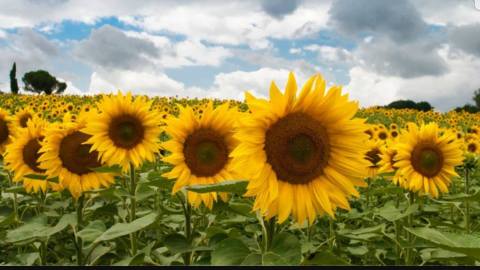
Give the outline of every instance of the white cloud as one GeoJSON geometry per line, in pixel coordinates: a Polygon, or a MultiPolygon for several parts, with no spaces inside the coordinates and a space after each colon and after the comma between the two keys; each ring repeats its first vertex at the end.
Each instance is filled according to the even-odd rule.
{"type": "MultiPolygon", "coordinates": [[[[274,81],[280,89],[284,89],[288,78],[289,70],[284,69],[262,68],[255,71],[248,72],[242,71],[238,71],[227,73],[221,73],[215,76],[213,88],[208,91],[210,96],[218,98],[231,98],[239,100],[244,100],[244,91],[250,91],[253,95],[261,97],[269,97],[269,90],[271,82],[274,81]]],[[[300,87],[307,80],[307,75],[304,74],[297,70],[295,73],[297,83],[300,87]]]]}
{"type": "Polygon", "coordinates": [[[332,62],[342,62],[345,64],[354,60],[354,58],[351,52],[343,48],[339,47],[326,46],[326,45],[311,44],[304,47],[304,49],[310,51],[319,53],[319,59],[321,63],[323,59],[324,60],[332,62]]]}
{"type": "Polygon", "coordinates": [[[440,1],[436,0],[424,0],[420,1],[411,1],[416,7],[427,23],[441,25],[451,24],[457,26],[465,25],[479,22],[480,10],[475,9],[474,2],[473,0],[444,0],[440,1]]]}
{"type": "Polygon", "coordinates": [[[301,48],[290,48],[289,51],[290,54],[301,54],[302,50],[301,48]]]}
{"type": "Polygon", "coordinates": [[[474,90],[478,89],[480,85],[480,76],[478,76],[478,70],[480,70],[480,59],[471,56],[460,52],[453,52],[448,46],[444,46],[439,52],[440,56],[445,60],[449,68],[449,72],[440,76],[423,76],[409,79],[390,76],[380,75],[359,66],[352,68],[349,73],[351,80],[344,88],[350,93],[351,98],[358,99],[362,106],[380,105],[384,105],[396,99],[412,99],[416,101],[428,101],[435,107],[440,110],[448,110],[457,106],[460,106],[470,101],[474,90]]]}
{"type": "Polygon", "coordinates": [[[115,92],[119,90],[124,91],[131,91],[136,94],[156,95],[163,96],[172,96],[176,94],[182,94],[184,87],[183,83],[178,82],[170,78],[166,75],[162,73],[140,72],[134,71],[108,70],[110,71],[98,70],[92,73],[90,81],[89,93],[93,94],[109,92],[115,92]]]}
{"type": "Polygon", "coordinates": [[[138,26],[149,32],[165,31],[186,36],[195,40],[203,40],[213,43],[235,45],[248,44],[251,48],[262,49],[268,48],[272,45],[268,38],[294,38],[303,37],[315,33],[320,29],[325,26],[328,19],[327,12],[331,1],[313,2],[305,3],[290,14],[286,15],[280,19],[272,17],[264,12],[256,1],[241,1],[237,2],[229,1],[219,1],[212,5],[207,5],[203,2],[195,2],[188,5],[182,5],[164,9],[161,13],[135,17],[131,16],[122,17],[124,22],[138,26]]]}

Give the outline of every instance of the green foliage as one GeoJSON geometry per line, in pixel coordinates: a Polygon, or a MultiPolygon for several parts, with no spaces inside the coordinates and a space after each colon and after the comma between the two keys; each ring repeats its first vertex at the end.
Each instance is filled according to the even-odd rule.
{"type": "Polygon", "coordinates": [[[418,103],[411,100],[397,100],[399,101],[394,101],[387,105],[386,108],[399,109],[413,109],[423,111],[428,111],[433,109],[433,108],[428,102],[424,101],[418,102],[418,103]]]}
{"type": "Polygon", "coordinates": [[[479,108],[480,108],[480,88],[478,89],[474,92],[473,98],[472,98],[475,103],[476,107],[479,108]]]}
{"type": "Polygon", "coordinates": [[[16,78],[16,64],[15,61],[10,72],[10,85],[11,93],[14,94],[18,94],[19,91],[18,82],[16,78]]]}
{"type": "Polygon", "coordinates": [[[48,72],[44,70],[38,70],[36,71],[32,71],[25,73],[22,79],[25,85],[25,90],[28,91],[38,93],[44,93],[48,95],[55,93],[58,94],[63,93],[67,87],[66,83],[60,82],[53,76],[48,72]]]}

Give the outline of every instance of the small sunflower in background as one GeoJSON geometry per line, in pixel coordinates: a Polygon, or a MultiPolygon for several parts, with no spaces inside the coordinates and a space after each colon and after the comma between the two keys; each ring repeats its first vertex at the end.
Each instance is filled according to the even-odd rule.
{"type": "Polygon", "coordinates": [[[372,140],[368,140],[366,144],[367,144],[368,148],[366,152],[365,151],[364,159],[368,161],[368,165],[367,169],[368,173],[368,177],[374,179],[377,174],[380,167],[381,155],[381,148],[384,144],[381,140],[377,140],[373,141],[372,140]]]}
{"type": "Polygon", "coordinates": [[[14,122],[17,127],[22,128],[26,128],[27,126],[27,122],[31,119],[35,117],[35,115],[29,108],[25,108],[18,111],[14,116],[14,122]]]}
{"type": "Polygon", "coordinates": [[[476,154],[480,154],[480,142],[478,138],[474,139],[471,139],[465,142],[465,148],[468,153],[476,154]]]}
{"type": "Polygon", "coordinates": [[[392,177],[387,177],[396,185],[400,186],[405,189],[405,185],[406,181],[401,175],[395,172],[399,169],[396,164],[396,159],[397,151],[394,146],[399,142],[392,140],[388,140],[387,143],[380,148],[381,151],[379,164],[380,168],[378,169],[378,173],[396,173],[392,177]]]}
{"type": "MultiPolygon", "coordinates": [[[[226,103],[213,109],[213,103],[209,102],[201,114],[196,116],[191,106],[184,107],[180,107],[180,113],[178,117],[171,117],[167,119],[165,129],[166,133],[170,135],[171,139],[162,144],[163,148],[172,153],[162,159],[174,166],[172,170],[164,174],[165,177],[176,180],[172,193],[175,193],[185,186],[195,184],[213,184],[228,180],[237,179],[237,175],[232,168],[232,159],[229,155],[235,147],[237,143],[233,136],[234,125],[237,118],[237,112],[233,109],[229,109],[229,104],[226,103]]],[[[211,209],[219,194],[223,200],[227,200],[227,195],[222,193],[218,194],[214,192],[208,193],[202,193],[188,192],[188,200],[193,206],[198,207],[203,203],[207,207],[211,209]]]]}
{"type": "Polygon", "coordinates": [[[368,136],[364,133],[367,128],[363,119],[353,119],[359,104],[348,100],[348,95],[341,95],[341,87],[335,85],[325,92],[325,80],[319,75],[312,76],[304,85],[297,97],[297,86],[293,73],[290,73],[284,95],[272,81],[270,89],[270,100],[260,99],[246,93],[246,101],[252,113],[240,118],[236,137],[241,144],[231,153],[237,170],[248,174],[250,179],[245,196],[255,196],[253,210],[258,210],[268,219],[278,215],[278,222],[282,223],[292,214],[297,223],[303,223],[306,219],[312,225],[317,215],[327,214],[333,217],[337,208],[350,209],[347,197],[351,195],[358,197],[357,186],[366,186],[364,179],[368,162],[361,156],[366,150],[364,142],[368,136]]]}
{"type": "Polygon", "coordinates": [[[12,134],[13,129],[8,112],[0,108],[0,156],[2,155],[5,150],[6,145],[10,142],[10,137],[12,134]]]}
{"type": "Polygon", "coordinates": [[[4,161],[8,170],[14,172],[13,180],[16,182],[22,181],[26,191],[37,193],[40,191],[46,194],[48,187],[55,191],[61,190],[62,186],[59,184],[45,180],[32,179],[24,176],[33,174],[34,175],[45,175],[45,170],[39,167],[40,163],[39,162],[41,144],[44,139],[44,131],[47,124],[42,121],[38,120],[34,122],[30,120],[27,123],[26,127],[18,132],[6,149],[4,161]]]}
{"type": "Polygon", "coordinates": [[[45,174],[51,177],[58,177],[61,184],[68,189],[74,198],[78,198],[86,191],[98,189],[101,187],[107,187],[114,183],[114,175],[109,173],[97,173],[91,169],[103,166],[99,160],[97,151],[91,151],[91,145],[85,143],[91,136],[81,131],[86,125],[88,118],[81,115],[78,122],[64,122],[64,124],[52,124],[45,133],[45,137],[43,145],[40,151],[41,155],[39,159],[41,168],[45,170],[45,174]]]}
{"type": "Polygon", "coordinates": [[[436,198],[442,193],[448,192],[448,187],[453,177],[459,176],[455,170],[455,166],[461,165],[463,160],[461,148],[461,143],[456,138],[455,133],[450,132],[446,132],[440,135],[438,125],[434,122],[427,124],[423,124],[419,127],[415,124],[408,124],[408,131],[402,135],[402,140],[399,144],[395,146],[397,152],[395,165],[398,167],[397,173],[406,179],[406,185],[411,191],[429,194],[436,198]]]}
{"type": "Polygon", "coordinates": [[[143,97],[139,97],[133,98],[130,92],[125,96],[119,91],[117,96],[104,96],[97,106],[101,113],[89,119],[87,125],[82,131],[91,136],[86,142],[86,144],[92,144],[91,151],[98,151],[101,161],[110,166],[119,164],[124,171],[128,171],[130,164],[137,168],[146,160],[151,161],[155,160],[155,153],[159,151],[159,142],[161,118],[157,112],[150,110],[152,100],[148,101],[143,97]]]}

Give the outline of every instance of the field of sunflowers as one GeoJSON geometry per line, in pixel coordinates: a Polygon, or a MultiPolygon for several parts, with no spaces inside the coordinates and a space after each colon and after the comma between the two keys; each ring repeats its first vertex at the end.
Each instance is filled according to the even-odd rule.
{"type": "Polygon", "coordinates": [[[480,115],[467,113],[359,108],[358,102],[349,99],[340,86],[326,87],[326,81],[318,74],[299,84],[291,73],[283,90],[272,82],[267,100],[245,93],[245,102],[207,99],[189,99],[137,96],[126,93],[92,96],[21,95],[0,95],[0,265],[480,265],[480,188],[478,164],[480,149],[480,115]]]}

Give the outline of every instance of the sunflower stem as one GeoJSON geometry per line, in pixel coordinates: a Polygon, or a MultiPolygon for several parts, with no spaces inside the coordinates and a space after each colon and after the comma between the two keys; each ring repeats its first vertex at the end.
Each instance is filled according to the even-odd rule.
{"type": "MultiPolygon", "coordinates": [[[[412,265],[413,261],[413,247],[409,247],[408,246],[406,253],[406,265],[412,265]]],[[[409,204],[410,206],[414,204],[415,200],[415,193],[412,191],[410,191],[409,194],[409,204]]],[[[412,228],[413,224],[413,215],[411,212],[408,216],[408,222],[407,224],[409,228],[412,228]]],[[[407,238],[408,244],[409,246],[412,245],[413,239],[413,234],[412,234],[409,232],[407,232],[407,238]]]]}
{"type": "MultiPolygon", "coordinates": [[[[185,218],[185,238],[186,238],[189,245],[191,245],[193,238],[192,240],[192,235],[191,214],[191,207],[187,200],[188,199],[183,200],[181,196],[177,194],[177,196],[179,199],[181,203],[185,218]]],[[[185,265],[189,265],[191,264],[192,252],[185,252],[183,256],[184,263],[185,265]]],[[[185,197],[187,198],[187,196],[185,193],[185,197]]]]}
{"type": "MultiPolygon", "coordinates": [[[[130,223],[133,222],[136,218],[136,199],[135,197],[136,189],[135,168],[133,164],[130,164],[130,219],[130,223]]],[[[131,250],[132,256],[135,256],[137,253],[137,236],[135,232],[134,232],[130,234],[131,250]]]]}
{"type": "Polygon", "coordinates": [[[468,194],[469,196],[469,187],[470,183],[469,169],[467,168],[465,168],[465,193],[467,196],[464,203],[465,205],[465,227],[466,233],[470,233],[470,208],[468,194]]]}
{"type": "MultiPolygon", "coordinates": [[[[14,222],[15,228],[19,222],[18,213],[17,198],[17,194],[15,190],[13,193],[13,204],[14,218],[14,222]]],[[[16,183],[13,182],[11,173],[8,170],[7,173],[9,181],[9,186],[16,186],[16,183]]]]}
{"type": "Polygon", "coordinates": [[[329,217],[329,249],[333,251],[335,239],[334,222],[333,218],[329,217]]]}
{"type": "Polygon", "coordinates": [[[276,222],[275,217],[273,217],[268,221],[268,225],[266,228],[267,236],[266,238],[267,242],[266,249],[267,251],[271,248],[273,241],[276,229],[276,222]]]}
{"type": "MultiPolygon", "coordinates": [[[[83,227],[83,216],[84,200],[84,196],[83,194],[78,198],[77,205],[77,234],[83,227]]],[[[76,244],[77,252],[77,262],[78,266],[82,266],[84,262],[83,261],[83,242],[82,238],[77,235],[76,238],[77,246],[76,244]]]]}
{"type": "Polygon", "coordinates": [[[47,246],[46,241],[41,241],[39,249],[40,257],[40,262],[41,266],[43,266],[47,265],[47,259],[46,261],[47,251],[47,246]]]}
{"type": "Polygon", "coordinates": [[[395,248],[396,257],[395,261],[395,265],[400,265],[401,250],[400,243],[400,230],[398,220],[394,221],[395,235],[395,241],[396,239],[395,248]]]}
{"type": "Polygon", "coordinates": [[[366,206],[368,209],[370,202],[370,178],[367,178],[366,180],[367,184],[366,191],[366,206]]]}

